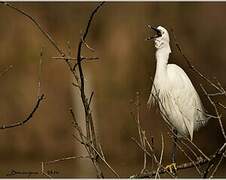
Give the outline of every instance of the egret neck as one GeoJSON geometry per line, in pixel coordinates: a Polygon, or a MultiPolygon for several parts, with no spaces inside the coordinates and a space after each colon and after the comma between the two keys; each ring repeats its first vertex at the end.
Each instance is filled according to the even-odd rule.
{"type": "Polygon", "coordinates": [[[171,50],[169,44],[168,45],[163,47],[156,50],[156,58],[157,62],[156,71],[156,76],[161,77],[164,75],[166,75],[167,66],[169,57],[169,55],[171,52],[171,50]]]}

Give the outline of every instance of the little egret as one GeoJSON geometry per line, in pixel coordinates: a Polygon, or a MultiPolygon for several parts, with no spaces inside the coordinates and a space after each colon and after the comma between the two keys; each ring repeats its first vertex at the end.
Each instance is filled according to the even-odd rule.
{"type": "Polygon", "coordinates": [[[154,40],[156,51],[155,55],[156,59],[156,70],[151,92],[148,102],[149,107],[153,104],[158,104],[162,117],[166,121],[172,126],[173,130],[177,136],[174,136],[174,144],[172,158],[173,163],[167,167],[172,172],[173,167],[176,171],[175,157],[176,145],[175,145],[177,137],[185,136],[189,136],[192,141],[193,136],[193,132],[197,130],[201,127],[205,125],[208,119],[199,96],[186,73],[178,66],[174,64],[168,64],[169,55],[171,52],[169,35],[166,29],[160,26],[156,27],[158,28],[148,26],[152,29],[157,33],[154,37],[148,38],[154,40]]]}

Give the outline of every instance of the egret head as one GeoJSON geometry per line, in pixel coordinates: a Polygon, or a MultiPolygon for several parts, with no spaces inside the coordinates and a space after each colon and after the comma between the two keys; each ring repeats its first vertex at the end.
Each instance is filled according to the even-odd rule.
{"type": "Polygon", "coordinates": [[[150,28],[156,32],[156,35],[148,39],[154,39],[156,49],[157,47],[157,49],[166,48],[164,47],[169,48],[169,41],[170,43],[169,35],[167,31],[164,27],[160,26],[157,27],[157,28],[149,26],[150,28]]]}

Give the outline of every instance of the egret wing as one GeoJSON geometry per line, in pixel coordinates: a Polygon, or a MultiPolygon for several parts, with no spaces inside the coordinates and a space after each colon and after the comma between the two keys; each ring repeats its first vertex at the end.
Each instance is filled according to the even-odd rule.
{"type": "Polygon", "coordinates": [[[169,64],[167,67],[167,74],[169,79],[167,80],[171,81],[171,83],[167,83],[170,85],[169,90],[170,95],[174,105],[178,107],[175,107],[179,110],[182,115],[184,123],[185,123],[191,137],[192,139],[193,135],[193,131],[204,125],[204,124],[206,120],[204,113],[204,109],[198,94],[195,89],[190,80],[184,71],[178,66],[174,64],[169,64]]]}

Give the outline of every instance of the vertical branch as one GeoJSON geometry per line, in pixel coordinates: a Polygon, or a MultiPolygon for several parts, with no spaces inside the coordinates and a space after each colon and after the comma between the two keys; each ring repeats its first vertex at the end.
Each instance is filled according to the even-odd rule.
{"type": "Polygon", "coordinates": [[[146,138],[145,133],[145,132],[146,131],[142,130],[140,122],[140,93],[138,92],[136,92],[136,118],[138,131],[140,143],[141,145],[144,149],[143,154],[144,152],[143,156],[144,160],[143,161],[143,170],[142,168],[141,173],[143,173],[146,169],[147,158],[146,151],[146,147],[145,136],[146,138]]]}
{"type": "MultiPolygon", "coordinates": [[[[86,125],[87,137],[91,138],[93,139],[91,139],[94,144],[95,147],[98,148],[96,140],[96,136],[93,122],[92,118],[92,114],[91,114],[88,100],[86,97],[85,91],[84,76],[83,70],[82,67],[82,58],[81,54],[83,42],[85,41],[89,31],[90,26],[94,16],[97,12],[100,7],[105,3],[103,2],[101,2],[92,12],[89,18],[88,23],[86,27],[85,31],[79,42],[77,52],[77,64],[79,72],[80,82],[80,89],[81,97],[83,104],[85,112],[86,121],[86,125]],[[92,131],[92,135],[91,137],[91,133],[92,131]]],[[[73,70],[74,71],[76,66],[77,65],[74,65],[73,70]]]]}
{"type": "Polygon", "coordinates": [[[136,92],[136,115],[137,125],[139,136],[139,137],[141,144],[143,144],[141,131],[140,118],[140,99],[139,94],[140,96],[139,92],[136,92]]]}
{"type": "Polygon", "coordinates": [[[142,138],[143,146],[145,151],[144,152],[144,161],[143,168],[141,172],[141,173],[145,171],[147,166],[147,160],[146,149],[146,145],[145,136],[146,138],[145,132],[146,131],[142,130],[142,138]]]}
{"type": "Polygon", "coordinates": [[[161,166],[163,157],[164,149],[164,138],[162,134],[161,133],[161,138],[162,146],[161,144],[162,148],[161,146],[161,152],[160,156],[159,165],[156,172],[155,178],[157,178],[158,173],[159,175],[159,170],[161,166]]]}
{"type": "Polygon", "coordinates": [[[42,62],[43,52],[43,48],[41,48],[40,55],[39,65],[38,76],[38,88],[37,97],[40,97],[41,93],[41,80],[42,66],[42,62]]]}
{"type": "MultiPolygon", "coordinates": [[[[84,33],[80,40],[78,47],[77,58],[78,63],[81,65],[81,51],[83,43],[86,41],[86,38],[88,34],[91,23],[95,15],[99,9],[104,3],[105,2],[101,2],[92,12],[89,18],[88,23],[87,25],[84,33]]],[[[80,73],[80,77],[81,75],[83,79],[83,73],[81,70],[81,67],[79,68],[80,70],[78,71],[81,71],[80,73]]],[[[75,70],[75,66],[74,64],[73,70],[75,70]]],[[[84,84],[83,85],[84,87],[84,84]]]]}

